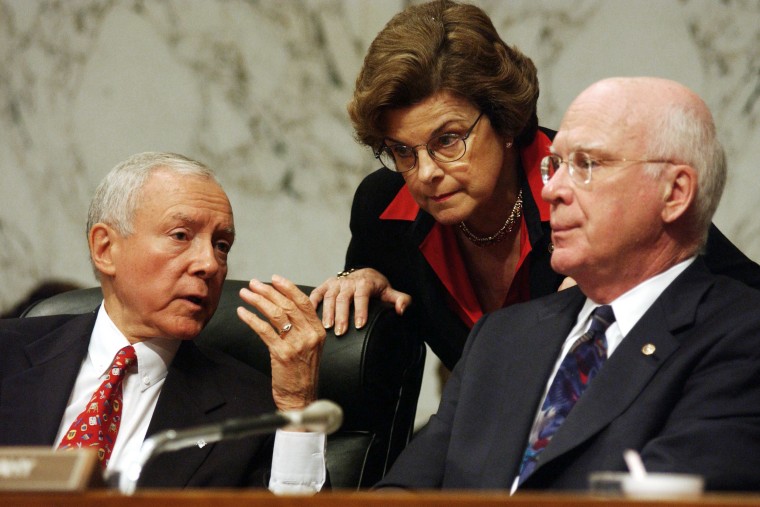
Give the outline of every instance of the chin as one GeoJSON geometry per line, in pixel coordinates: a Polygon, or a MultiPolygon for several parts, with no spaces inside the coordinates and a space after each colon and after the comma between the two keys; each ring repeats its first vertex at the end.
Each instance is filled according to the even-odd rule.
{"type": "Polygon", "coordinates": [[[457,224],[468,219],[468,215],[460,212],[456,210],[445,210],[435,213],[431,213],[434,219],[440,224],[449,226],[457,224]]]}
{"type": "Polygon", "coordinates": [[[205,326],[206,322],[205,320],[201,321],[193,319],[185,318],[177,322],[175,322],[167,328],[167,335],[174,339],[185,340],[191,340],[198,336],[205,326]]]}
{"type": "Polygon", "coordinates": [[[556,272],[563,275],[573,277],[574,268],[579,264],[568,252],[563,252],[563,250],[554,248],[551,258],[551,267],[556,272]]]}

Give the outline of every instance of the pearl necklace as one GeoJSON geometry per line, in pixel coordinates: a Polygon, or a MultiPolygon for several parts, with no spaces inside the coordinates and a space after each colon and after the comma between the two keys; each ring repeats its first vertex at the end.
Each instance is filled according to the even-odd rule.
{"type": "Polygon", "coordinates": [[[458,227],[467,239],[477,246],[484,247],[499,243],[512,231],[517,221],[521,217],[522,209],[522,188],[518,194],[517,198],[509,216],[500,229],[490,236],[482,237],[477,236],[469,230],[464,221],[459,223],[458,227]]]}

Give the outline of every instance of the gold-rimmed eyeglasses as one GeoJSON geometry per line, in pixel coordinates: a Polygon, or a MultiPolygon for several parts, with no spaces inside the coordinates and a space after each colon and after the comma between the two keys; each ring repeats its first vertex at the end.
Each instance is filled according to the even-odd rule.
{"type": "Polygon", "coordinates": [[[640,163],[674,163],[670,160],[650,159],[628,159],[624,158],[616,159],[601,159],[593,158],[587,152],[578,151],[569,154],[566,160],[555,154],[545,156],[542,160],[540,168],[542,180],[545,186],[559,169],[563,163],[567,164],[569,174],[572,180],[578,184],[583,185],[588,185],[592,179],[592,173],[597,170],[604,167],[610,167],[614,165],[624,165],[629,166],[640,163]]]}
{"type": "Polygon", "coordinates": [[[482,111],[463,135],[449,132],[433,136],[428,142],[414,146],[409,146],[398,143],[390,144],[383,144],[374,156],[381,162],[383,166],[391,170],[402,173],[412,170],[417,166],[418,160],[417,150],[424,147],[432,159],[444,163],[453,162],[461,159],[467,150],[466,141],[483,115],[482,111]]]}

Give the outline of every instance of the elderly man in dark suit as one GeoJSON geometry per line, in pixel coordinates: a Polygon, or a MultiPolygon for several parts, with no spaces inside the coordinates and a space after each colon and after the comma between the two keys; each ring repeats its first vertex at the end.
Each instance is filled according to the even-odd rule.
{"type": "Polygon", "coordinates": [[[694,473],[704,476],[707,489],[760,490],[760,292],[733,280],[710,273],[699,255],[726,179],[725,158],[708,108],[700,98],[679,83],[657,78],[614,78],[595,83],[575,99],[563,119],[549,155],[542,162],[543,198],[551,205],[552,268],[577,280],[577,287],[486,315],[472,330],[463,355],[445,389],[438,411],[410,444],[378,487],[529,490],[542,489],[585,489],[591,471],[625,471],[624,450],[637,450],[649,471],[694,473]]]}
{"type": "MultiPolygon", "coordinates": [[[[135,462],[144,438],[164,429],[188,427],[274,411],[302,409],[315,399],[318,367],[325,332],[307,296],[288,280],[275,276],[271,286],[254,280],[240,297],[260,310],[269,323],[241,307],[238,314],[269,346],[272,365],[272,380],[226,355],[196,345],[193,340],[216,311],[227,270],[227,258],[235,236],[233,213],[227,197],[210,168],[180,155],[165,153],[143,153],[132,157],[115,167],[99,185],[90,207],[87,230],[92,263],[104,295],[104,304],[91,314],[0,321],[0,445],[46,445],[63,448],[95,445],[107,479],[135,462]]],[[[279,432],[275,438],[258,436],[213,444],[198,443],[197,447],[159,456],[142,471],[140,487],[267,487],[277,492],[318,491],[325,479],[323,434],[279,432]]]]}

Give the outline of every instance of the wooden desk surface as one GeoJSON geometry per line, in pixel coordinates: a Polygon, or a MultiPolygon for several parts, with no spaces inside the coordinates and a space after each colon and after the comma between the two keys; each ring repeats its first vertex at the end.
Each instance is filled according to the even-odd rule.
{"type": "Polygon", "coordinates": [[[310,497],[286,496],[278,497],[264,491],[217,490],[150,491],[140,492],[132,496],[124,496],[114,491],[99,490],[82,493],[22,493],[0,492],[0,506],[7,507],[86,507],[90,506],[129,507],[237,507],[249,505],[260,507],[337,507],[344,506],[377,507],[392,505],[402,507],[449,507],[453,506],[470,507],[505,505],[512,507],[579,507],[598,505],[608,507],[715,507],[760,506],[760,495],[724,494],[708,494],[698,499],[657,501],[633,500],[575,494],[523,494],[513,497],[501,492],[422,492],[418,493],[326,492],[310,497]]]}

